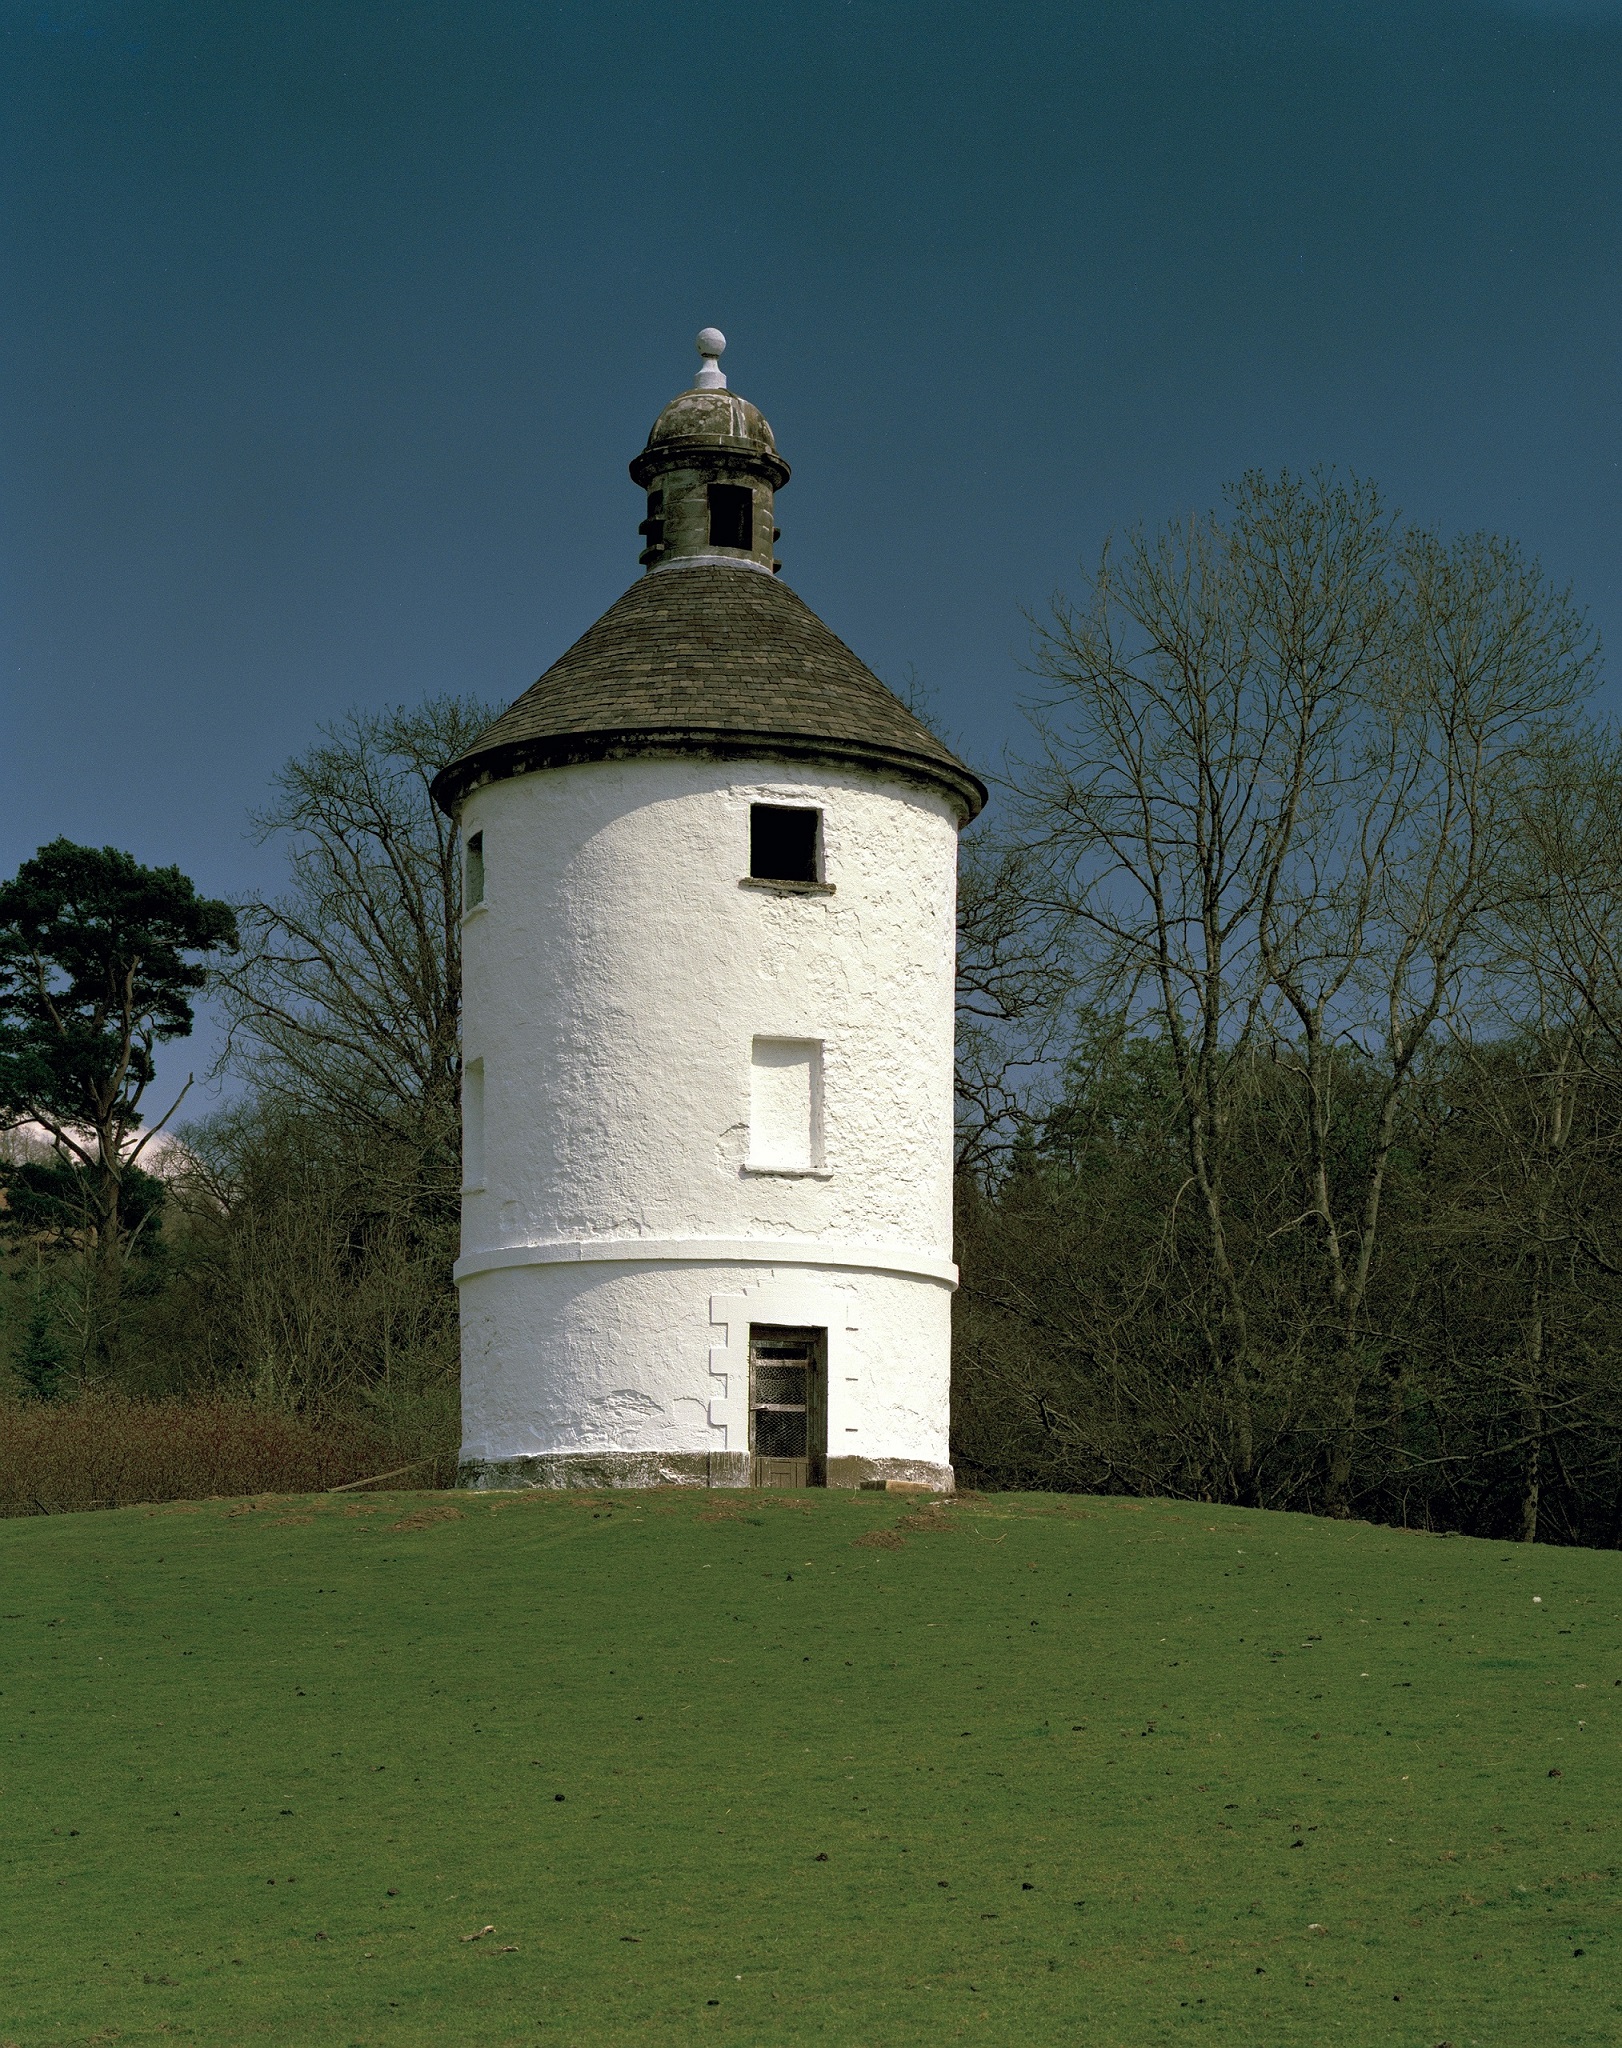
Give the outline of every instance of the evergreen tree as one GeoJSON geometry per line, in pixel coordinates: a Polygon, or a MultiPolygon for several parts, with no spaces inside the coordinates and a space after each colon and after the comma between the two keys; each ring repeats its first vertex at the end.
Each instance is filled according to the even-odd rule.
{"type": "Polygon", "coordinates": [[[94,1312],[86,1321],[84,1356],[106,1358],[116,1332],[122,1270],[132,1233],[151,1204],[134,1173],[140,1153],[176,1106],[142,1135],[142,1100],[155,1075],[154,1048],[191,1033],[194,998],[206,980],[203,960],[237,945],[236,918],[228,904],[199,897],[192,882],[175,867],[150,868],[115,848],[87,848],[61,838],[42,848],[0,890],[0,1128],[31,1122],[43,1128],[83,1195],[76,1247],[88,1263],[94,1312]]]}

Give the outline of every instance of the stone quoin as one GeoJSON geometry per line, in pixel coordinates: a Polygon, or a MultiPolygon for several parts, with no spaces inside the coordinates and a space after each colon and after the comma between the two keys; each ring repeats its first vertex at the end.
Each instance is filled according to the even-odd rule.
{"type": "Polygon", "coordinates": [[[719,332],[702,331],[697,383],[667,404],[630,472],[646,493],[641,579],[434,783],[435,800],[458,822],[464,858],[464,1177],[460,1285],[465,1483],[477,1486],[952,1484],[948,1435],[956,858],[958,831],[985,803],[985,788],[778,578],[774,500],[790,474],[759,411],[727,388],[719,332]]]}

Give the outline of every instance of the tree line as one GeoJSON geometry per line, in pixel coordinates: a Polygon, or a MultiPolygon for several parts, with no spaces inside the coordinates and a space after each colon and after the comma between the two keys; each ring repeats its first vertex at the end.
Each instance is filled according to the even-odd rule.
{"type": "MultiPolygon", "coordinates": [[[[1214,512],[1114,539],[1079,588],[1037,620],[1026,742],[1008,758],[989,817],[966,838],[960,899],[959,1153],[954,1458],[981,1484],[1166,1493],[1591,1544],[1622,1541],[1617,1207],[1622,1069],[1622,749],[1590,708],[1600,649],[1579,607],[1511,542],[1408,525],[1365,482],[1328,475],[1243,478],[1214,512]]],[[[44,1397],[109,1383],[151,1394],[231,1388],[301,1413],[365,1403],[419,1435],[454,1433],[460,881],[456,844],[426,788],[490,716],[484,705],[450,700],[343,721],[283,772],[258,829],[287,848],[286,890],[237,905],[203,903],[183,877],[59,842],[0,890],[0,1118],[15,1128],[3,1177],[7,1351],[16,1383],[44,1397]],[[204,976],[225,1013],[235,1097],[165,1154],[141,1146],[156,1045],[184,1035],[204,976]]]]}
{"type": "Polygon", "coordinates": [[[359,1408],[384,1424],[401,1449],[441,1455],[456,1442],[456,1309],[451,1279],[459,1211],[460,866],[453,832],[427,795],[431,777],[489,722],[488,706],[443,698],[414,709],[349,715],[282,770],[255,830],[285,848],[286,888],[234,904],[204,902],[176,871],[143,869],[121,852],[55,842],[0,890],[0,1122],[12,1131],[0,1169],[0,1238],[9,1271],[3,1309],[12,1380],[28,1395],[49,1400],[104,1390],[144,1396],[243,1395],[264,1406],[317,1417],[359,1408]],[[206,984],[226,1023],[227,1107],[180,1126],[174,1146],[154,1141],[181,1105],[151,1105],[155,1047],[190,1035],[193,998],[206,984]]]}
{"type": "Polygon", "coordinates": [[[956,1445],[969,1468],[1025,1484],[1155,1492],[1611,1545],[1622,1539],[1622,1245],[1615,1226],[1622,1136],[1622,750],[1589,711],[1600,649],[1576,603],[1508,541],[1405,526],[1370,485],[1341,479],[1248,476],[1212,515],[1125,538],[1040,625],[1028,748],[1008,769],[1001,833],[979,843],[965,875],[956,1445]]]}

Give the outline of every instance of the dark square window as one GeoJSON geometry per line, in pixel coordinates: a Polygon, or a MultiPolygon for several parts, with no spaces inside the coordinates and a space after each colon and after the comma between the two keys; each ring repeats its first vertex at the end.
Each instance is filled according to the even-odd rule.
{"type": "Polygon", "coordinates": [[[710,484],[707,492],[711,546],[752,551],[754,543],[754,512],[753,493],[749,487],[724,484],[710,484]]]}
{"type": "Polygon", "coordinates": [[[821,814],[817,809],[761,804],[751,805],[750,873],[752,878],[813,884],[820,881],[819,847],[821,814]]]}
{"type": "Polygon", "coordinates": [[[467,841],[466,854],[466,907],[470,908],[483,902],[485,893],[485,871],[483,837],[482,831],[471,835],[467,841]]]}

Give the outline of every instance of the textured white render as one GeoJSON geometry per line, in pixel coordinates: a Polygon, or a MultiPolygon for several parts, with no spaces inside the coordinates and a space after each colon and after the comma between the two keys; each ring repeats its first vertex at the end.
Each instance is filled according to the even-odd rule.
{"type": "Polygon", "coordinates": [[[828,1328],[828,1456],[947,1466],[956,817],[947,796],[862,771],[661,757],[553,767],[475,787],[462,804],[462,834],[483,833],[485,899],[464,920],[464,1054],[479,1076],[468,1100],[470,1129],[461,1239],[465,1458],[484,1464],[562,1454],[747,1452],[748,1322],[807,1324],[828,1328]],[[811,803],[822,809],[826,895],[748,885],[750,803],[811,803]],[[757,1093],[779,1125],[752,1143],[750,1102],[757,1093]]]}
{"type": "Polygon", "coordinates": [[[948,1465],[949,1289],[945,1284],[880,1271],[757,1265],[591,1262],[489,1270],[462,1283],[465,1460],[482,1465],[555,1454],[650,1453],[644,1482],[689,1477],[686,1467],[660,1472],[657,1458],[747,1449],[750,1322],[822,1327],[827,1330],[829,1456],[944,1468],[948,1465]]]}

